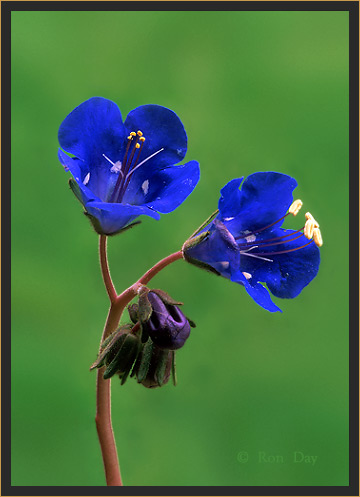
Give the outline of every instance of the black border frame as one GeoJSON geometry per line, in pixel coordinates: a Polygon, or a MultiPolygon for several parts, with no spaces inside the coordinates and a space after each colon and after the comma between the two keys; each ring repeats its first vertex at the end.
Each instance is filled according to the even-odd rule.
{"type": "Polygon", "coordinates": [[[92,496],[103,495],[124,495],[128,496],[145,495],[178,495],[226,495],[231,496],[246,495],[257,496],[261,495],[292,496],[310,495],[315,496],[359,496],[359,361],[358,357],[359,345],[359,317],[358,313],[359,297],[359,5],[358,1],[209,1],[73,1],[12,1],[6,0],[1,2],[1,59],[2,79],[1,98],[2,106],[1,125],[1,140],[3,145],[1,153],[2,166],[1,175],[1,200],[2,212],[1,233],[4,244],[1,255],[2,275],[2,349],[1,353],[2,365],[2,386],[1,397],[3,409],[1,423],[2,433],[1,496],[84,495],[92,496]],[[11,114],[11,11],[36,11],[56,10],[61,11],[120,11],[174,11],[232,11],[281,11],[285,10],[310,11],[349,11],[349,154],[350,177],[349,181],[350,201],[349,251],[351,266],[349,288],[350,343],[349,348],[350,421],[349,460],[349,486],[304,486],[300,487],[284,486],[265,487],[261,486],[235,486],[221,487],[217,486],[177,487],[160,486],[90,487],[11,486],[10,454],[11,450],[10,419],[11,405],[10,358],[11,300],[10,296],[11,280],[11,222],[10,218],[11,152],[10,148],[11,138],[10,128],[11,114]]]}

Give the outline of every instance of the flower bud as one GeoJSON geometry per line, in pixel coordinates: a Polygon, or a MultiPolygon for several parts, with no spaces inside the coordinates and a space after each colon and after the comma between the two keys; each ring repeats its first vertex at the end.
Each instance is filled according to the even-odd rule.
{"type": "Polygon", "coordinates": [[[106,367],[103,377],[105,379],[111,378],[114,374],[118,374],[121,380],[121,384],[124,384],[136,361],[142,347],[141,340],[138,333],[132,332],[131,326],[127,325],[123,325],[106,340],[102,346],[102,350],[97,360],[91,367],[90,369],[106,367]]]}
{"type": "Polygon", "coordinates": [[[164,350],[175,350],[181,348],[189,336],[190,332],[190,325],[188,320],[178,306],[164,302],[164,300],[156,293],[152,291],[147,293],[147,297],[152,309],[150,316],[147,320],[142,322],[143,331],[148,334],[157,347],[164,350]]]}
{"type": "Polygon", "coordinates": [[[149,339],[144,346],[139,356],[134,368],[136,375],[137,381],[147,388],[154,388],[163,386],[168,382],[171,374],[172,374],[174,384],[176,384],[175,373],[175,351],[163,350],[159,348],[149,339]]]}

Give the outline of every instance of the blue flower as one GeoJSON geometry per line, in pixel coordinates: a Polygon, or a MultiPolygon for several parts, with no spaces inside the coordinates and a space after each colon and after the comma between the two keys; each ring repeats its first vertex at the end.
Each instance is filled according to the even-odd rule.
{"type": "Polygon", "coordinates": [[[99,233],[109,235],[117,233],[134,221],[139,215],[146,215],[159,220],[159,213],[169,213],[178,207],[194,189],[199,179],[199,165],[197,161],[191,161],[183,165],[176,166],[185,156],[187,148],[187,137],[183,125],[175,113],[164,107],[156,105],[146,105],[138,107],[129,113],[124,123],[118,106],[112,101],[99,97],[94,97],[82,103],[67,116],[60,126],[58,135],[60,146],[58,157],[65,170],[70,170],[74,180],[70,180],[70,185],[99,233]]]}
{"type": "Polygon", "coordinates": [[[297,231],[281,228],[284,218],[290,214],[296,215],[303,204],[300,200],[293,201],[292,192],[298,183],[289,176],[274,172],[261,172],[250,175],[245,180],[239,190],[243,178],[232,180],[222,189],[218,207],[219,212],[216,218],[202,233],[197,242],[195,238],[185,243],[183,250],[187,262],[204,264],[219,274],[243,286],[256,303],[271,312],[281,311],[272,301],[268,291],[260,282],[265,283],[272,294],[281,298],[295,298],[302,290],[317,274],[320,262],[319,248],[322,244],[321,234],[318,224],[309,212],[305,213],[306,221],[303,227],[297,231]]]}

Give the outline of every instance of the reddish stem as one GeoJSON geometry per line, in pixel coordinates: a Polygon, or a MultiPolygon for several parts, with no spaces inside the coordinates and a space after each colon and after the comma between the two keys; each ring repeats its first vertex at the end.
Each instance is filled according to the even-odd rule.
{"type": "MultiPolygon", "coordinates": [[[[121,477],[116,446],[112,427],[111,414],[111,399],[110,380],[103,380],[103,368],[97,370],[96,405],[96,426],[102,454],[106,478],[107,486],[123,486],[121,477]]],[[[111,279],[107,259],[106,247],[107,237],[101,234],[99,245],[101,269],[105,286],[111,302],[110,308],[101,341],[101,343],[116,329],[125,308],[137,294],[139,289],[146,284],[157,274],[168,265],[183,257],[182,250],[172,254],[160,261],[143,275],[138,281],[119,295],[116,294],[116,291],[111,279]]]]}
{"type": "Polygon", "coordinates": [[[99,250],[101,270],[104,282],[108,295],[110,299],[111,303],[115,302],[117,295],[115,288],[112,281],[109,269],[107,257],[107,235],[100,235],[99,244],[99,250]]]}
{"type": "MultiPolygon", "coordinates": [[[[122,482],[117,452],[111,418],[111,381],[103,379],[103,368],[97,370],[96,403],[96,426],[102,454],[105,473],[107,486],[123,486],[122,482]]],[[[111,305],[105,326],[101,342],[111,333],[116,330],[119,321],[121,316],[121,313],[116,305],[111,305]]]]}

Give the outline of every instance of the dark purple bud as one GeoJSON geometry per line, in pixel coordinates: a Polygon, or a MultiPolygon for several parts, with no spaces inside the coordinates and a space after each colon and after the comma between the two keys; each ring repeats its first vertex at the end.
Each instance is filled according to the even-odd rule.
{"type": "Polygon", "coordinates": [[[188,320],[179,308],[178,306],[164,303],[162,299],[156,294],[150,291],[147,296],[152,308],[152,312],[149,319],[145,322],[142,323],[143,330],[149,335],[156,346],[164,350],[175,350],[182,347],[190,334],[190,325],[188,320]]]}

